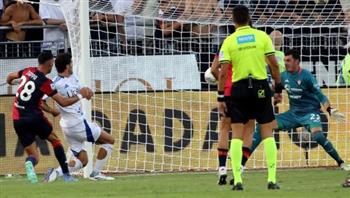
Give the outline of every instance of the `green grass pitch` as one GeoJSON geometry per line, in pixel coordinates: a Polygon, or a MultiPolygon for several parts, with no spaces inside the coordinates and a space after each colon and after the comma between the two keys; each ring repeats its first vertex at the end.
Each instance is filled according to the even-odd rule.
{"type": "Polygon", "coordinates": [[[215,173],[180,173],[166,174],[144,175],[128,175],[116,176],[116,181],[92,181],[81,178],[79,182],[75,183],[64,183],[61,179],[53,183],[45,184],[46,183],[31,184],[27,182],[25,177],[4,178],[0,178],[0,198],[13,197],[19,198],[22,197],[58,197],[63,198],[72,197],[76,198],[81,197],[125,197],[129,198],[134,197],[151,198],[162,197],[191,198],[201,198],[208,197],[213,198],[220,197],[252,197],[256,198],[267,197],[277,197],[281,198],[286,197],[290,198],[303,197],[314,197],[319,198],[324,197],[341,198],[350,197],[350,188],[342,188],[340,184],[344,181],[346,175],[345,171],[329,169],[299,169],[297,170],[282,170],[278,172],[278,179],[282,189],[278,191],[268,191],[266,188],[266,173],[262,171],[248,171],[244,173],[244,191],[240,192],[232,191],[230,185],[220,186],[216,184],[217,177],[215,173]]]}

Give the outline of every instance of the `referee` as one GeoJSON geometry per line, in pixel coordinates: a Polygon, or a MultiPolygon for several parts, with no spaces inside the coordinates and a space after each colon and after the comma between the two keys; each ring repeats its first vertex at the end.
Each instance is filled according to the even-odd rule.
{"type": "Polygon", "coordinates": [[[261,126],[261,135],[263,139],[268,169],[268,189],[280,189],[276,182],[276,172],[277,150],[276,144],[272,132],[272,121],[275,120],[271,100],[271,91],[267,79],[266,62],[269,66],[275,83],[275,99],[281,100],[282,85],[280,79],[279,66],[276,59],[273,44],[269,36],[264,32],[253,28],[248,25],[250,21],[250,17],[248,8],[241,5],[236,5],[233,10],[233,21],[235,25],[236,31],[225,39],[220,51],[219,58],[222,67],[219,76],[219,85],[218,98],[219,112],[222,116],[229,110],[232,125],[231,125],[233,133],[230,150],[234,181],[233,190],[243,190],[241,174],[241,167],[243,139],[243,126],[250,120],[256,120],[261,126]],[[232,106],[228,110],[224,101],[224,89],[227,76],[229,64],[232,64],[232,81],[231,98],[232,106]]]}

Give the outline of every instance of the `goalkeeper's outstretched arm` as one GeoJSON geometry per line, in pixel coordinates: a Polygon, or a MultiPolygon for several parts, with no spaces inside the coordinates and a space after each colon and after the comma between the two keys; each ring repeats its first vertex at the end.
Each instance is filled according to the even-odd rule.
{"type": "Polygon", "coordinates": [[[311,92],[315,94],[320,102],[327,111],[331,117],[333,117],[336,121],[340,122],[344,122],[345,120],[345,115],[338,111],[340,110],[337,109],[332,107],[330,102],[328,98],[323,93],[315,78],[312,75],[310,79],[309,83],[310,82],[309,86],[311,87],[311,92]]]}

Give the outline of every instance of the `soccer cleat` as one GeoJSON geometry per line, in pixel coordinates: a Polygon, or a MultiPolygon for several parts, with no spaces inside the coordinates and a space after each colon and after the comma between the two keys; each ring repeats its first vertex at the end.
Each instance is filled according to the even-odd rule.
{"type": "Polygon", "coordinates": [[[71,175],[68,173],[64,174],[63,173],[63,178],[65,182],[78,182],[79,180],[75,178],[71,175]]]}
{"type": "Polygon", "coordinates": [[[230,185],[234,185],[234,179],[233,177],[230,181],[230,185]]]}
{"type": "MultiPolygon", "coordinates": [[[[246,166],[241,166],[241,173],[243,176],[243,172],[244,173],[246,168],[244,167],[246,166]]],[[[230,185],[234,185],[234,178],[232,178],[229,183],[230,185]]]]}
{"type": "Polygon", "coordinates": [[[350,171],[350,164],[348,164],[342,163],[340,166],[341,169],[346,171],[350,171]]]}
{"type": "Polygon", "coordinates": [[[233,186],[232,190],[237,191],[242,191],[243,190],[243,186],[242,183],[237,183],[237,184],[233,186]]]}
{"type": "Polygon", "coordinates": [[[55,181],[58,177],[58,171],[57,173],[56,169],[52,168],[49,168],[47,173],[45,177],[43,182],[46,182],[47,183],[55,181]]]}
{"type": "Polygon", "coordinates": [[[269,182],[268,183],[268,188],[267,186],[268,190],[279,190],[280,188],[278,184],[277,183],[269,182]]]}
{"type": "Polygon", "coordinates": [[[26,161],[25,164],[25,168],[27,176],[27,179],[32,183],[37,183],[38,181],[36,173],[35,173],[33,165],[31,161],[26,161]]]}
{"type": "Polygon", "coordinates": [[[227,175],[221,175],[219,176],[218,185],[226,185],[227,184],[226,177],[227,179],[227,175]]]}
{"type": "Polygon", "coordinates": [[[226,167],[219,167],[218,175],[219,175],[218,185],[226,185],[227,181],[226,182],[227,175],[227,171],[226,167]]]}
{"type": "Polygon", "coordinates": [[[350,187],[350,177],[348,177],[345,181],[342,186],[345,188],[350,187]]]}
{"type": "Polygon", "coordinates": [[[89,179],[92,180],[96,181],[98,180],[102,180],[111,181],[116,179],[114,177],[110,177],[105,175],[101,173],[92,172],[90,175],[89,179]]]}

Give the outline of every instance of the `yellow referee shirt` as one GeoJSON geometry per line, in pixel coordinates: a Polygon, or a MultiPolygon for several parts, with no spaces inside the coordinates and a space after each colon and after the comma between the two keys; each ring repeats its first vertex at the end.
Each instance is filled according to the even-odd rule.
{"type": "Polygon", "coordinates": [[[242,26],[244,27],[237,28],[236,31],[225,39],[222,46],[220,50],[219,59],[220,57],[220,63],[227,63],[232,64],[232,82],[236,82],[243,79],[247,79],[250,75],[253,79],[262,80],[267,79],[267,74],[265,58],[267,55],[275,53],[274,47],[271,39],[265,32],[252,28],[249,26],[242,26]]]}

